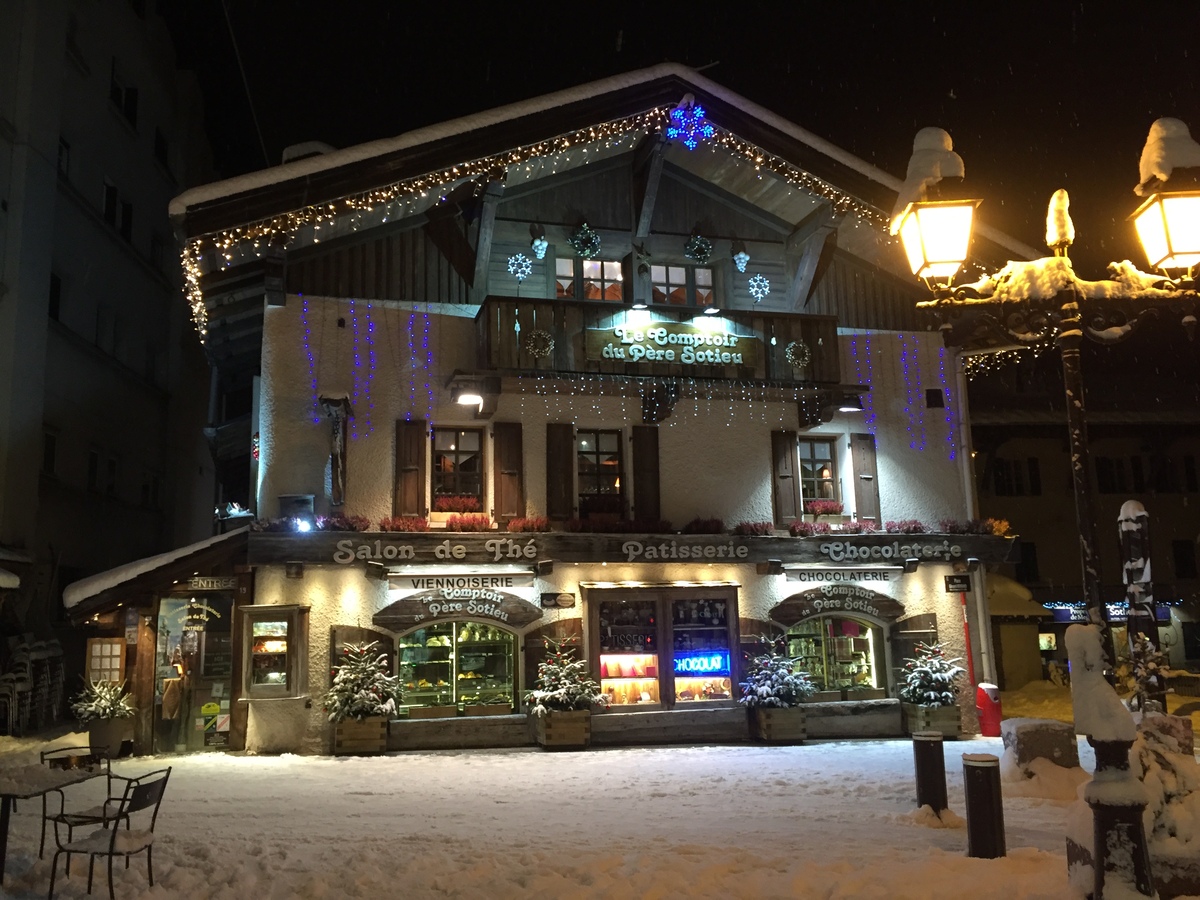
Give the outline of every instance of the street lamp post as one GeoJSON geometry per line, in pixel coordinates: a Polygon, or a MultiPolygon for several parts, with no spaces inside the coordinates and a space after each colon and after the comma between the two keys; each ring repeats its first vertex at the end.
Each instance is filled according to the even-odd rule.
{"type": "Polygon", "coordinates": [[[952,150],[949,135],[937,128],[920,131],[892,222],[892,233],[900,236],[913,273],[927,284],[934,298],[916,305],[939,316],[947,344],[960,344],[973,338],[998,337],[1006,346],[1031,347],[1055,342],[1061,355],[1084,601],[1089,621],[1099,627],[1109,673],[1116,661],[1101,590],[1100,565],[1096,552],[1096,530],[1080,350],[1084,337],[1109,346],[1126,338],[1146,319],[1164,311],[1179,314],[1190,339],[1195,325],[1197,298],[1192,270],[1200,261],[1200,191],[1168,192],[1162,189],[1175,170],[1200,166],[1200,145],[1191,139],[1183,122],[1173,119],[1156,121],[1142,155],[1142,179],[1135,191],[1148,198],[1131,217],[1157,276],[1141,272],[1128,261],[1109,264],[1109,280],[1090,282],[1077,278],[1066,252],[1074,237],[1065,190],[1052,197],[1047,220],[1047,242],[1055,256],[1028,262],[1010,262],[1002,270],[973,283],[955,286],[955,278],[968,255],[976,201],[941,198],[944,178],[959,179],[963,173],[962,161],[952,150]]]}

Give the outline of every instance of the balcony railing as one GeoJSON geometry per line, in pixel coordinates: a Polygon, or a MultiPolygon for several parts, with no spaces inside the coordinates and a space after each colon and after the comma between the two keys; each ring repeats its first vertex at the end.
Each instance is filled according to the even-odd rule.
{"type": "Polygon", "coordinates": [[[480,369],[511,373],[520,372],[571,373],[776,382],[797,384],[838,384],[840,374],[836,317],[727,311],[710,316],[695,308],[635,310],[614,303],[561,300],[527,299],[491,296],[485,300],[476,319],[480,369]]]}

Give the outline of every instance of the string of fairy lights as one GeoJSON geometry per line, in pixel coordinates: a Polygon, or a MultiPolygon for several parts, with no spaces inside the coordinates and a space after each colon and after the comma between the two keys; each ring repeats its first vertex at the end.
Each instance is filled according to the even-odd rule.
{"type": "MultiPolygon", "coordinates": [[[[599,153],[634,142],[649,133],[664,133],[676,106],[660,106],[638,114],[583,128],[496,154],[473,159],[415,177],[404,179],[332,200],[311,204],[257,221],[189,239],[181,252],[186,297],[195,327],[203,342],[208,334],[207,312],[201,283],[204,273],[231,266],[241,259],[260,257],[271,247],[286,247],[295,242],[302,231],[310,229],[313,243],[338,230],[355,231],[408,213],[416,204],[445,202],[447,190],[457,183],[477,179],[505,180],[514,169],[525,166],[524,177],[537,175],[549,160],[570,166],[577,152],[588,160],[599,153]]],[[[751,164],[758,173],[770,172],[792,187],[799,188],[826,199],[837,213],[849,213],[885,233],[888,215],[776,155],[710,122],[711,130],[704,130],[703,143],[712,152],[726,152],[751,164]]]]}

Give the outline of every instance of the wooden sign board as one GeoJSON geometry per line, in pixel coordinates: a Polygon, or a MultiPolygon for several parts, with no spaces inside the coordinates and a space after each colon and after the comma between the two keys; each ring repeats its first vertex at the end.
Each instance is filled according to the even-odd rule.
{"type": "MultiPolygon", "coordinates": [[[[685,366],[720,366],[733,365],[753,367],[757,365],[761,342],[758,337],[735,334],[722,328],[702,329],[686,322],[659,321],[637,326],[621,324],[601,329],[587,329],[585,337],[585,356],[593,360],[612,360],[636,363],[664,363],[685,366]]],[[[729,326],[728,322],[713,320],[712,326],[729,326]]]]}
{"type": "Polygon", "coordinates": [[[770,618],[786,628],[815,616],[833,614],[854,618],[861,617],[884,622],[897,620],[905,611],[903,604],[894,599],[870,590],[850,585],[826,585],[786,598],[769,611],[770,618]]]}
{"type": "Polygon", "coordinates": [[[541,618],[543,614],[541,609],[528,601],[508,593],[489,589],[469,592],[436,590],[413,594],[396,601],[376,613],[372,619],[373,625],[393,631],[403,631],[419,625],[448,620],[474,619],[495,621],[511,629],[519,629],[541,618]]]}

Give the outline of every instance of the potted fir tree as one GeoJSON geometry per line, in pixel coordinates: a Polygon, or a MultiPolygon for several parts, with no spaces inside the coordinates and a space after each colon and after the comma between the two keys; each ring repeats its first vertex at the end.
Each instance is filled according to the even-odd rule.
{"type": "Polygon", "coordinates": [[[806,738],[806,713],[801,704],[817,691],[808,672],[797,669],[798,661],[782,653],[778,644],[770,638],[760,637],[762,652],[747,661],[746,681],[739,683],[743,693],[739,702],[746,707],[751,736],[759,740],[774,742],[800,742],[806,738]]]}
{"type": "Polygon", "coordinates": [[[376,651],[376,642],[351,644],[344,647],[341,664],[334,668],[334,682],[324,698],[324,706],[330,722],[334,723],[334,754],[382,752],[386,749],[389,718],[397,714],[396,703],[403,700],[403,688],[399,678],[389,674],[387,655],[376,651]]]}
{"type": "Polygon", "coordinates": [[[957,664],[960,660],[947,658],[940,644],[926,644],[918,641],[915,648],[916,657],[905,659],[903,667],[904,683],[898,690],[906,732],[937,731],[948,737],[958,737],[961,733],[961,712],[956,702],[960,689],[959,681],[965,670],[957,664]]]}
{"type": "Polygon", "coordinates": [[[607,706],[609,698],[601,692],[600,685],[588,674],[586,661],[573,658],[573,650],[567,646],[569,640],[560,643],[545,639],[545,645],[550,652],[548,658],[539,664],[536,687],[525,695],[529,715],[533,724],[537,743],[547,750],[583,749],[590,745],[591,729],[591,708],[596,705],[607,706]]]}
{"type": "Polygon", "coordinates": [[[125,682],[96,681],[87,683],[85,687],[71,702],[71,709],[81,726],[87,726],[89,735],[89,745],[95,750],[112,757],[119,756],[125,739],[131,736],[131,723],[127,721],[136,715],[136,710],[125,690],[125,682]]]}

